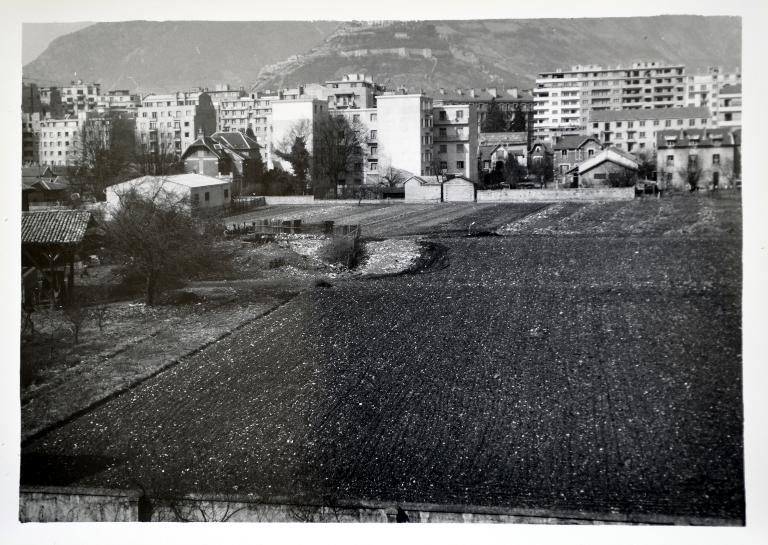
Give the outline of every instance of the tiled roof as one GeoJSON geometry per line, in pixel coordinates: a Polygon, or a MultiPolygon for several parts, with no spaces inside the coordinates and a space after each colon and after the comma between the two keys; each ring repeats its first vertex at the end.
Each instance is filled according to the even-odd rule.
{"type": "Polygon", "coordinates": [[[481,145],[480,148],[480,153],[483,158],[487,158],[491,156],[495,150],[499,148],[501,146],[497,144],[493,144],[495,145],[481,145]]]}
{"type": "Polygon", "coordinates": [[[590,140],[594,140],[600,145],[596,138],[590,136],[578,135],[565,135],[556,142],[553,147],[554,150],[573,149],[577,149],[590,140]]]}
{"type": "Polygon", "coordinates": [[[481,144],[493,144],[516,145],[527,145],[527,132],[481,132],[478,137],[481,144]]]}
{"type": "Polygon", "coordinates": [[[404,184],[413,179],[417,181],[421,185],[441,185],[443,178],[442,176],[426,176],[428,175],[419,176],[413,175],[405,180],[404,184]]]}
{"type": "Polygon", "coordinates": [[[217,142],[230,148],[237,151],[246,150],[258,150],[260,147],[257,141],[243,133],[238,131],[232,131],[228,132],[216,132],[210,137],[217,142]]]}
{"type": "Polygon", "coordinates": [[[633,109],[590,111],[590,122],[632,121],[639,120],[663,120],[667,119],[710,118],[710,110],[706,107],[682,107],[678,108],[633,109]]]}
{"type": "Polygon", "coordinates": [[[90,211],[74,210],[55,210],[51,211],[22,212],[21,242],[28,244],[54,244],[75,245],[81,243],[91,218],[90,211]]]}
{"type": "Polygon", "coordinates": [[[226,155],[222,148],[222,145],[210,137],[206,136],[200,136],[188,146],[183,153],[181,159],[183,160],[187,158],[191,152],[198,148],[202,147],[207,149],[212,153],[221,159],[225,157],[226,155]]]}

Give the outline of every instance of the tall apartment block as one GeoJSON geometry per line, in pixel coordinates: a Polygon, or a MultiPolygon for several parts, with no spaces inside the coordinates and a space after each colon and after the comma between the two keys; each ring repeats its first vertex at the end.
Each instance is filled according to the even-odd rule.
{"type": "Polygon", "coordinates": [[[477,109],[474,104],[436,104],[433,108],[433,130],[434,150],[438,172],[442,174],[461,175],[475,181],[478,175],[477,167],[478,134],[477,109]]]}
{"type": "Polygon", "coordinates": [[[417,175],[434,175],[433,160],[433,105],[431,97],[421,94],[387,94],[377,96],[378,125],[376,137],[379,161],[385,161],[396,167],[417,175]]]}
{"type": "Polygon", "coordinates": [[[61,87],[61,101],[65,114],[76,115],[80,112],[85,112],[94,110],[97,106],[101,95],[101,84],[97,83],[85,83],[81,80],[72,81],[70,85],[61,87]]]}
{"type": "Polygon", "coordinates": [[[40,137],[42,129],[42,121],[40,112],[35,112],[31,113],[22,113],[22,164],[39,164],[40,137]]]}
{"type": "Polygon", "coordinates": [[[585,130],[591,111],[630,109],[645,109],[681,107],[685,104],[685,88],[686,78],[684,65],[670,65],[657,62],[637,62],[630,66],[604,67],[596,65],[576,65],[567,70],[539,73],[534,91],[534,139],[550,139],[556,136],[581,133],[585,130]]]}
{"type": "Polygon", "coordinates": [[[39,156],[40,164],[46,166],[70,166],[76,161],[80,146],[81,134],[88,116],[84,111],[77,116],[70,116],[60,119],[47,118],[41,121],[39,148],[39,156]]]}
{"type": "Polygon", "coordinates": [[[216,112],[208,93],[196,91],[194,92],[179,92],[171,94],[154,94],[144,97],[137,111],[136,130],[137,137],[146,150],[155,153],[168,153],[180,155],[197,137],[199,132],[208,137],[216,131],[216,112]]]}
{"type": "MultiPolygon", "coordinates": [[[[689,75],[686,78],[686,90],[685,105],[690,106],[707,107],[711,111],[713,126],[719,126],[720,118],[720,96],[724,87],[729,86],[729,92],[733,90],[732,86],[741,85],[741,75],[740,68],[728,74],[720,67],[709,67],[706,73],[689,75]]],[[[740,111],[739,113],[739,123],[740,125],[740,111]]],[[[730,118],[729,123],[734,120],[730,118]]]]}
{"type": "Polygon", "coordinates": [[[266,149],[267,167],[271,169],[278,163],[285,170],[291,173],[292,169],[288,162],[281,159],[274,153],[275,148],[283,147],[287,148],[294,131],[304,132],[306,148],[312,153],[313,147],[313,132],[317,121],[328,114],[327,104],[325,100],[310,98],[301,98],[292,100],[279,100],[272,103],[271,122],[271,138],[266,149]]]}

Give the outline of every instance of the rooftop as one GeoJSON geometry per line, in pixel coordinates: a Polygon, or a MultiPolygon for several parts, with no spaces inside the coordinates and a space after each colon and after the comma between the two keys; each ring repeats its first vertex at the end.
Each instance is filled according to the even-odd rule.
{"type": "Polygon", "coordinates": [[[55,210],[49,211],[22,212],[21,242],[28,244],[56,244],[75,245],[81,242],[91,219],[91,212],[80,210],[55,210]]]}

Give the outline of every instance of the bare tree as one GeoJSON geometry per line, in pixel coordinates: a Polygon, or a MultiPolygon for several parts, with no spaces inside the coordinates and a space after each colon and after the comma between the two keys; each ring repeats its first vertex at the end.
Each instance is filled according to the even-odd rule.
{"type": "Polygon", "coordinates": [[[88,312],[85,307],[85,303],[80,293],[73,287],[69,294],[63,309],[63,316],[69,326],[72,335],[73,347],[79,343],[79,335],[88,317],[88,312]]]}
{"type": "Polygon", "coordinates": [[[330,189],[337,197],[337,186],[339,181],[355,170],[355,164],[360,162],[363,154],[362,149],[366,141],[365,136],[365,127],[359,122],[354,121],[350,122],[343,116],[332,116],[319,119],[314,127],[313,138],[313,152],[312,168],[313,188],[316,196],[324,197],[330,189]]]}
{"type": "Polygon", "coordinates": [[[104,226],[108,248],[118,257],[123,259],[128,269],[143,276],[146,304],[151,305],[155,304],[159,292],[171,279],[190,276],[206,262],[212,260],[212,240],[203,233],[198,221],[192,217],[187,199],[164,187],[164,179],[159,179],[149,187],[144,187],[141,193],[134,188],[119,196],[119,205],[104,226]]]}
{"type": "Polygon", "coordinates": [[[130,166],[130,177],[151,176],[164,176],[184,173],[184,167],[171,142],[160,144],[155,148],[140,142],[136,142],[136,150],[130,166]]]}
{"type": "Polygon", "coordinates": [[[696,156],[690,156],[687,166],[679,169],[678,172],[679,176],[689,185],[689,190],[693,192],[698,190],[699,182],[703,174],[703,171],[697,159],[690,159],[696,156]]]}
{"type": "Polygon", "coordinates": [[[380,183],[390,188],[394,188],[403,184],[410,175],[407,171],[394,167],[389,160],[385,158],[381,158],[378,163],[377,172],[380,183]]]}

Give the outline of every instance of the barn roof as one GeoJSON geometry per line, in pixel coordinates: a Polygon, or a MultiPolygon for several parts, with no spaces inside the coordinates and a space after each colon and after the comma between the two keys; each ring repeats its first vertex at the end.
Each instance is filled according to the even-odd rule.
{"type": "Polygon", "coordinates": [[[22,212],[22,219],[21,240],[23,244],[51,244],[76,245],[81,242],[91,219],[91,212],[81,210],[51,210],[48,211],[22,212]]]}

